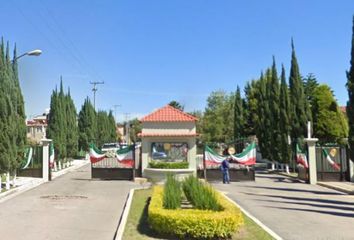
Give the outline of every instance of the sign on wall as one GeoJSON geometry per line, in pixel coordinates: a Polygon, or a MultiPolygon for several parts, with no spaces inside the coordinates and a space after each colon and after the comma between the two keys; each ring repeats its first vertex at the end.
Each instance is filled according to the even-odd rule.
{"type": "Polygon", "coordinates": [[[152,143],[151,151],[151,155],[153,160],[157,160],[171,162],[176,162],[187,161],[188,149],[188,144],[186,143],[181,143],[161,142],[156,142],[152,143]]]}

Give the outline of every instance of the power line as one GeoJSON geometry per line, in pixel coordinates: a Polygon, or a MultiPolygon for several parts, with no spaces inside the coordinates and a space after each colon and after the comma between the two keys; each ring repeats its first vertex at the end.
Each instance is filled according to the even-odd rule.
{"type": "Polygon", "coordinates": [[[103,84],[104,84],[104,82],[100,82],[94,81],[96,82],[91,82],[89,83],[93,85],[93,86],[92,90],[94,95],[94,108],[96,111],[95,104],[96,93],[98,90],[96,86],[96,85],[103,84]]]}

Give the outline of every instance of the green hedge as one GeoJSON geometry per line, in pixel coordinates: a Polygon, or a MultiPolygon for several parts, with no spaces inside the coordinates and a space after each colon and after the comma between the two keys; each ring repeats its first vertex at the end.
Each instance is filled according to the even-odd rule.
{"type": "Polygon", "coordinates": [[[164,162],[152,161],[149,163],[149,167],[151,168],[166,169],[188,169],[189,165],[189,163],[187,162],[164,162]]]}
{"type": "Polygon", "coordinates": [[[153,195],[152,195],[148,211],[148,217],[149,225],[157,232],[163,234],[169,234],[184,238],[210,239],[211,238],[227,238],[237,231],[243,224],[243,219],[241,211],[238,208],[219,193],[216,193],[216,198],[223,210],[221,211],[217,211],[193,209],[181,209],[171,210],[163,208],[163,186],[155,186],[153,190],[153,195]]]}

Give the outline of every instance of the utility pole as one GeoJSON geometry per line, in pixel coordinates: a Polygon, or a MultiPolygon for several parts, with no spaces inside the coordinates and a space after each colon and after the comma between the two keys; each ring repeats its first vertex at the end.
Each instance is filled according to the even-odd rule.
{"type": "Polygon", "coordinates": [[[116,123],[118,123],[117,118],[117,108],[122,106],[118,104],[114,105],[113,104],[114,109],[115,119],[116,123]]]}
{"type": "Polygon", "coordinates": [[[89,83],[93,85],[93,89],[92,90],[94,94],[94,102],[93,106],[94,104],[94,108],[96,111],[95,105],[95,101],[96,93],[98,89],[97,89],[96,85],[103,84],[104,84],[103,80],[102,82],[93,81],[95,82],[91,82],[89,83]]]}

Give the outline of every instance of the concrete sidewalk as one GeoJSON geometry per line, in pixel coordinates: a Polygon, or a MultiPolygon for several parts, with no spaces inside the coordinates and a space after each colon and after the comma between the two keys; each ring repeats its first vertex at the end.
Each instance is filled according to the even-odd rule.
{"type": "MultiPolygon", "coordinates": [[[[40,185],[44,183],[44,181],[42,178],[22,177],[16,177],[16,181],[15,187],[14,187],[7,191],[0,193],[0,203],[12,198],[22,193],[40,185]]],[[[67,168],[54,172],[52,172],[52,180],[67,173],[75,170],[89,163],[89,161],[87,160],[74,160],[71,166],[67,168]]]]}
{"type": "Polygon", "coordinates": [[[336,190],[338,191],[352,195],[354,195],[354,183],[352,182],[318,182],[317,184],[321,186],[336,190]]]}
{"type": "Polygon", "coordinates": [[[315,185],[305,184],[291,178],[274,174],[262,174],[256,173],[256,182],[233,182],[230,184],[212,184],[219,190],[224,192],[233,200],[281,237],[284,239],[295,240],[301,240],[305,239],[318,240],[322,239],[331,240],[339,240],[354,239],[354,196],[345,194],[334,190],[315,185]]]}
{"type": "Polygon", "coordinates": [[[32,239],[41,240],[53,239],[68,240],[76,239],[109,240],[113,239],[128,193],[131,189],[140,186],[130,181],[100,181],[91,179],[91,170],[89,165],[85,165],[54,180],[41,185],[36,188],[26,192],[6,202],[0,203],[0,231],[1,239],[32,240],[32,239]]]}

